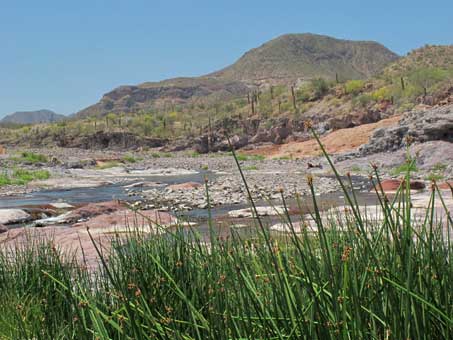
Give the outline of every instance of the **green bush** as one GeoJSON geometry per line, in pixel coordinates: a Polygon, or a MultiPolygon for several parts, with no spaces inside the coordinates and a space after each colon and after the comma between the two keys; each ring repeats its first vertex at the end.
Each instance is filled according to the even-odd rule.
{"type": "Polygon", "coordinates": [[[362,94],[353,99],[352,104],[353,102],[353,106],[359,106],[365,108],[371,103],[374,102],[373,96],[369,94],[362,94]]]}
{"type": "Polygon", "coordinates": [[[372,99],[375,101],[391,100],[392,96],[392,91],[390,87],[385,86],[374,91],[371,95],[372,99]]]}
{"type": "Polygon", "coordinates": [[[344,85],[344,89],[346,94],[356,95],[360,93],[363,89],[365,84],[363,80],[348,80],[344,85]]]}
{"type": "Polygon", "coordinates": [[[34,152],[22,152],[19,159],[18,160],[23,162],[34,163],[47,163],[48,161],[47,157],[45,155],[33,153],[34,152]]]}
{"type": "Polygon", "coordinates": [[[33,171],[22,169],[14,169],[8,172],[4,171],[0,176],[0,186],[11,185],[24,185],[34,180],[45,180],[50,178],[50,173],[46,170],[39,170],[33,171]]]}

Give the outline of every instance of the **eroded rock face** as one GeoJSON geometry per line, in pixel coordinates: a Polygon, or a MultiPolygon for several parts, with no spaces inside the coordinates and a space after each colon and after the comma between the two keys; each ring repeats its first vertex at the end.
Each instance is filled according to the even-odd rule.
{"type": "Polygon", "coordinates": [[[0,209],[0,225],[2,224],[4,225],[20,223],[29,221],[33,218],[28,213],[20,209],[0,209]]]}
{"type": "Polygon", "coordinates": [[[388,128],[384,128],[376,130],[371,138],[369,143],[360,148],[361,154],[368,154],[385,151],[394,151],[399,149],[404,146],[406,137],[410,137],[413,142],[444,141],[453,143],[453,104],[447,106],[434,108],[426,111],[420,110],[415,110],[406,114],[399,122],[398,126],[388,128]]]}

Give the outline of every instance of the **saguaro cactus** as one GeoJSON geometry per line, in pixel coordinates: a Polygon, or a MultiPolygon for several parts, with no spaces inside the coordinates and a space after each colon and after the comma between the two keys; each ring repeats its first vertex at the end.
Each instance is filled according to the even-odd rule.
{"type": "Polygon", "coordinates": [[[294,86],[291,86],[291,93],[293,106],[294,110],[297,110],[296,99],[294,86]]]}

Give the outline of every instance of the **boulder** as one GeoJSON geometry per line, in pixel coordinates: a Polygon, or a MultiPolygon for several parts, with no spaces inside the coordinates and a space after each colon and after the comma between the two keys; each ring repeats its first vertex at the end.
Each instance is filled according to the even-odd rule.
{"type": "Polygon", "coordinates": [[[20,209],[0,209],[0,224],[6,225],[10,224],[14,224],[26,222],[31,220],[32,219],[31,215],[24,211],[20,209]]]}
{"type": "Polygon", "coordinates": [[[34,240],[52,240],[53,245],[63,253],[75,258],[79,264],[91,270],[96,270],[100,264],[98,251],[96,245],[105,254],[109,254],[111,247],[112,241],[118,242],[126,239],[130,233],[148,233],[155,234],[162,233],[165,229],[159,227],[170,227],[177,220],[171,215],[164,212],[158,212],[153,210],[136,212],[129,210],[115,212],[109,215],[100,215],[92,220],[79,224],[72,228],[65,228],[58,226],[45,226],[41,228],[35,228],[31,227],[10,229],[7,233],[0,234],[0,247],[3,249],[15,249],[15,247],[24,247],[29,244],[34,240]],[[88,233],[87,227],[89,227],[89,233],[93,236],[93,241],[88,233]]]}
{"type": "Polygon", "coordinates": [[[93,159],[83,159],[81,160],[77,159],[73,159],[75,160],[70,160],[65,163],[64,164],[63,166],[68,169],[83,169],[87,167],[95,166],[96,165],[96,161],[93,159]]]}
{"type": "Polygon", "coordinates": [[[397,126],[379,129],[375,131],[367,144],[362,146],[359,150],[363,155],[368,154],[385,151],[393,151],[401,148],[406,144],[405,137],[410,137],[411,142],[418,142],[422,143],[430,141],[440,141],[453,142],[453,105],[447,105],[445,106],[432,108],[423,110],[419,109],[406,113],[399,122],[397,126]]]}
{"type": "Polygon", "coordinates": [[[273,138],[272,142],[275,144],[282,144],[287,137],[290,136],[291,132],[291,129],[287,127],[276,127],[271,130],[272,140],[273,138]]]}
{"type": "Polygon", "coordinates": [[[160,227],[167,227],[176,224],[177,220],[171,215],[165,212],[154,210],[145,210],[136,212],[129,209],[119,210],[112,213],[99,215],[86,221],[74,224],[73,228],[83,227],[84,228],[95,228],[104,233],[107,231],[115,232],[123,232],[128,229],[133,230],[138,229],[151,232],[160,227]]]}
{"type": "Polygon", "coordinates": [[[237,135],[234,135],[230,140],[231,144],[235,150],[243,147],[247,145],[249,141],[249,137],[246,135],[241,136],[237,135]]]}
{"type": "Polygon", "coordinates": [[[194,150],[199,153],[202,154],[208,153],[209,151],[209,144],[208,137],[206,134],[195,139],[194,150]]]}
{"type": "MultiPolygon", "coordinates": [[[[404,180],[394,179],[386,179],[381,182],[382,190],[387,193],[394,192],[396,192],[399,188],[402,183],[404,183],[404,180]]],[[[417,181],[415,180],[410,182],[410,189],[413,190],[422,190],[426,188],[426,184],[422,181],[417,181]]],[[[377,188],[378,192],[380,192],[380,188],[377,184],[377,188]]]]}
{"type": "MultiPolygon", "coordinates": [[[[281,215],[285,214],[285,211],[283,207],[279,206],[265,206],[263,207],[256,207],[258,216],[274,216],[281,215]]],[[[245,208],[247,209],[233,210],[228,212],[229,217],[236,218],[250,218],[254,216],[254,212],[252,208],[245,208]]]]}
{"type": "Polygon", "coordinates": [[[257,143],[263,143],[270,142],[272,141],[272,137],[270,133],[267,131],[259,131],[250,139],[250,143],[256,144],[257,143]]]}

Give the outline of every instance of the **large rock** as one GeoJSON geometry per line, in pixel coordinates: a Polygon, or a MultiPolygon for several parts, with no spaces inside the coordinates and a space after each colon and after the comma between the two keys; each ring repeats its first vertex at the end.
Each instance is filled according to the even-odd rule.
{"type": "Polygon", "coordinates": [[[373,134],[368,144],[362,146],[359,151],[363,154],[368,154],[385,151],[393,151],[399,149],[405,145],[405,138],[408,137],[413,142],[444,141],[449,142],[453,142],[453,104],[447,106],[434,108],[427,110],[415,110],[408,113],[399,121],[399,125],[394,127],[378,129],[373,134]]]}
{"type": "Polygon", "coordinates": [[[0,209],[0,224],[6,225],[10,224],[14,224],[26,222],[32,219],[31,215],[30,215],[26,212],[20,209],[0,209]]]}
{"type": "MultiPolygon", "coordinates": [[[[391,193],[395,192],[399,189],[402,184],[405,185],[404,180],[392,179],[381,180],[381,186],[377,185],[377,189],[379,193],[381,189],[382,186],[382,190],[387,193],[391,193]]],[[[410,189],[413,190],[422,190],[426,188],[426,184],[424,182],[413,180],[415,181],[410,181],[410,189]]]]}
{"type": "MultiPolygon", "coordinates": [[[[264,206],[262,207],[256,207],[257,212],[258,216],[273,216],[284,215],[285,211],[283,207],[279,206],[264,206]]],[[[236,218],[249,218],[254,217],[255,213],[252,208],[245,208],[247,209],[233,210],[228,212],[229,217],[236,218]]]]}
{"type": "Polygon", "coordinates": [[[250,143],[254,144],[261,143],[271,142],[272,140],[272,136],[269,131],[259,131],[251,138],[250,143]]]}
{"type": "Polygon", "coordinates": [[[174,225],[177,223],[177,219],[167,213],[154,210],[145,210],[136,212],[127,208],[126,210],[118,210],[112,213],[102,214],[83,222],[77,223],[72,226],[75,228],[79,227],[88,228],[97,228],[100,232],[104,233],[108,231],[115,232],[124,232],[130,230],[136,230],[138,229],[142,231],[150,232],[161,227],[166,227],[174,225]]]}
{"type": "Polygon", "coordinates": [[[101,215],[112,213],[118,211],[124,210],[127,208],[123,204],[118,201],[108,201],[110,202],[92,203],[79,208],[72,211],[65,217],[64,222],[67,223],[74,223],[92,218],[101,215]]]}
{"type": "Polygon", "coordinates": [[[128,236],[139,234],[158,234],[165,231],[164,227],[168,227],[175,223],[176,219],[168,213],[151,210],[138,212],[136,213],[130,210],[124,210],[105,215],[100,215],[88,221],[78,224],[72,228],[53,226],[47,226],[39,228],[14,228],[4,233],[0,234],[0,248],[13,251],[16,247],[24,247],[33,244],[33,240],[37,241],[47,240],[51,241],[54,246],[64,254],[75,258],[79,264],[85,266],[89,269],[95,270],[100,264],[98,252],[95,245],[100,249],[105,256],[108,256],[113,241],[117,242],[122,240],[126,240],[128,236]],[[93,241],[89,234],[93,235],[93,241]]]}
{"type": "Polygon", "coordinates": [[[271,130],[272,139],[273,143],[278,144],[282,144],[286,138],[290,136],[291,132],[291,129],[288,127],[276,127],[271,130]]]}

